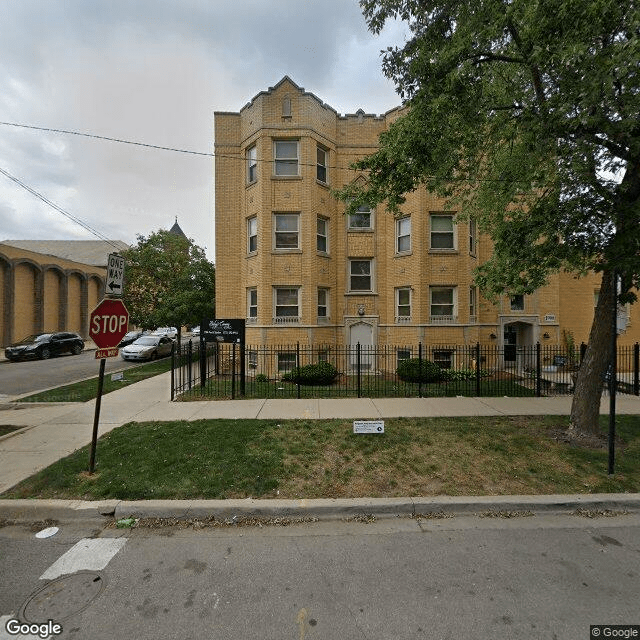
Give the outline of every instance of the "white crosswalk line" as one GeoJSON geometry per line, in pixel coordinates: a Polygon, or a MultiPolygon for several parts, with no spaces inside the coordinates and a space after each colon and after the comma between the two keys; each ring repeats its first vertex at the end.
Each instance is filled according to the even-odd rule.
{"type": "Polygon", "coordinates": [[[102,570],[126,543],[127,538],[102,538],[90,539],[82,539],[63,555],[39,577],[43,580],[52,580],[62,575],[74,573],[83,570],[102,570]]]}

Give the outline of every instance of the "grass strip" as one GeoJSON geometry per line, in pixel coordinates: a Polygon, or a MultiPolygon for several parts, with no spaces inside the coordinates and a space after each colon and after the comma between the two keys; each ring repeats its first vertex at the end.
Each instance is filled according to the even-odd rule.
{"type": "MultiPolygon", "coordinates": [[[[98,376],[93,378],[41,392],[22,398],[16,402],[32,403],[37,402],[84,402],[97,398],[98,376]]],[[[123,380],[112,380],[113,371],[104,375],[103,395],[121,389],[129,385],[171,370],[171,359],[164,359],[123,370],[123,380]]]]}
{"type": "MultiPolygon", "coordinates": [[[[502,495],[567,493],[636,492],[640,490],[640,416],[620,416],[618,420],[619,443],[614,477],[607,476],[607,450],[603,443],[576,443],[564,441],[569,418],[562,416],[403,418],[386,420],[384,434],[354,435],[350,420],[217,420],[129,423],[103,436],[98,443],[96,474],[88,476],[88,446],[59,461],[4,493],[3,498],[142,499],[310,498],[422,496],[435,495],[502,495]]],[[[608,419],[604,415],[601,426],[604,434],[608,419]]]]}

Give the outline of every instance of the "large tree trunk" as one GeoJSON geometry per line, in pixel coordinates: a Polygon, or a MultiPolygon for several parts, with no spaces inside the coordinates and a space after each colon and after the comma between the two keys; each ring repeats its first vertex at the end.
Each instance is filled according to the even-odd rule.
{"type": "Polygon", "coordinates": [[[614,302],[614,290],[611,272],[605,271],[602,276],[602,280],[599,297],[589,338],[589,343],[583,360],[577,375],[570,417],[570,428],[583,433],[599,434],[599,416],[602,392],[606,373],[611,360],[612,316],[612,310],[614,302]]]}

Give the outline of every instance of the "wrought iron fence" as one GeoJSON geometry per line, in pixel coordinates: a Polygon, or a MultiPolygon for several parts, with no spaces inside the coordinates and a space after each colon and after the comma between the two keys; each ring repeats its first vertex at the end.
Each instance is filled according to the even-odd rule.
{"type": "MultiPolygon", "coordinates": [[[[199,342],[190,341],[174,351],[172,358],[172,399],[198,397],[217,399],[252,398],[412,397],[499,396],[543,396],[571,394],[586,346],[570,350],[565,346],[537,345],[499,348],[491,345],[441,345],[353,346],[317,345],[245,346],[236,344],[206,343],[202,349],[199,342]],[[333,379],[313,383],[313,370],[304,368],[321,362],[329,363],[328,372],[335,372],[333,379]]],[[[639,365],[639,345],[619,347],[617,362],[617,388],[619,392],[640,395],[639,365]]]]}

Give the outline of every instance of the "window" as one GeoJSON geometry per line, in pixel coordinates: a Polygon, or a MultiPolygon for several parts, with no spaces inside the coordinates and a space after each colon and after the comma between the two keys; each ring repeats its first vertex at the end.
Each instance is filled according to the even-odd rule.
{"type": "Polygon", "coordinates": [[[396,288],[396,322],[411,322],[411,288],[409,287],[396,288]]]}
{"type": "Polygon", "coordinates": [[[411,217],[405,217],[396,221],[396,253],[407,252],[411,250],[411,217]]]}
{"type": "Polygon", "coordinates": [[[299,322],[299,289],[296,287],[276,287],[274,290],[274,296],[275,318],[276,323],[299,322]]]}
{"type": "Polygon", "coordinates": [[[524,311],[525,308],[524,295],[518,294],[511,297],[510,302],[510,307],[511,311],[524,311]]]}
{"type": "Polygon", "coordinates": [[[277,176],[298,176],[298,140],[289,140],[287,141],[274,141],[274,174],[277,176]]]}
{"type": "Polygon", "coordinates": [[[349,260],[349,291],[366,291],[368,292],[373,290],[372,283],[372,260],[368,259],[364,260],[356,259],[349,260]]]}
{"type": "Polygon", "coordinates": [[[328,220],[318,217],[317,220],[317,251],[324,253],[328,253],[329,248],[328,245],[328,220]]]}
{"type": "Polygon", "coordinates": [[[299,214],[274,214],[274,249],[298,249],[299,245],[299,214]]]}
{"type": "Polygon", "coordinates": [[[348,226],[350,230],[356,230],[363,229],[368,230],[372,229],[372,209],[366,205],[358,208],[357,212],[348,216],[348,226]]]}
{"type": "Polygon", "coordinates": [[[430,243],[430,248],[437,250],[447,249],[451,250],[455,248],[453,215],[431,214],[430,218],[431,226],[430,243]]]}
{"type": "Polygon", "coordinates": [[[247,181],[250,183],[257,182],[257,148],[254,144],[253,146],[247,149],[246,158],[247,156],[247,181]]]}
{"type": "Polygon", "coordinates": [[[433,350],[433,362],[443,369],[451,369],[453,362],[453,350],[433,350]]]}
{"type": "Polygon", "coordinates": [[[248,368],[253,370],[257,369],[258,365],[258,351],[254,350],[249,350],[247,353],[247,362],[248,368]]]}
{"type": "Polygon", "coordinates": [[[469,253],[475,256],[477,247],[477,224],[475,219],[469,219],[469,253]]]}
{"type": "Polygon", "coordinates": [[[317,180],[321,182],[326,184],[328,182],[327,177],[327,173],[328,159],[329,155],[327,150],[322,147],[318,146],[317,149],[317,159],[316,174],[317,180]]]}
{"type": "Polygon", "coordinates": [[[430,321],[433,323],[443,324],[457,322],[456,311],[456,291],[455,287],[430,287],[430,321]]]}
{"type": "Polygon", "coordinates": [[[257,217],[248,218],[247,223],[247,228],[248,244],[247,248],[249,253],[255,253],[258,247],[257,226],[257,217]]]}
{"type": "Polygon", "coordinates": [[[278,372],[287,372],[292,370],[296,365],[296,352],[280,352],[277,354],[278,362],[278,372]]]}
{"type": "Polygon", "coordinates": [[[251,288],[247,290],[247,318],[248,322],[253,323],[257,321],[257,288],[251,288]]]}
{"type": "Polygon", "coordinates": [[[477,322],[477,291],[476,287],[470,287],[469,292],[469,322],[477,322]]]}
{"type": "Polygon", "coordinates": [[[399,363],[405,360],[411,359],[411,349],[405,348],[399,348],[401,349],[397,349],[397,364],[401,364],[399,363]]]}
{"type": "Polygon", "coordinates": [[[319,321],[328,319],[329,315],[328,302],[329,304],[329,290],[326,288],[318,288],[317,295],[317,316],[319,321]]]}

